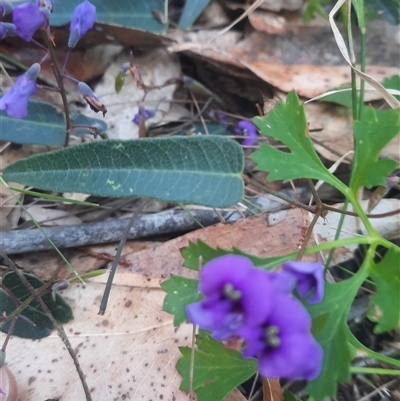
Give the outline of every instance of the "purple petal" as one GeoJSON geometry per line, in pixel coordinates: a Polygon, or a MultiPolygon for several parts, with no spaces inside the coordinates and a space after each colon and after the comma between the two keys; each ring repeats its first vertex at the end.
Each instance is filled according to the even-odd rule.
{"type": "Polygon", "coordinates": [[[301,261],[291,261],[283,264],[283,271],[292,275],[296,278],[297,284],[297,290],[300,295],[306,298],[309,303],[317,303],[322,301],[324,294],[324,272],[323,265],[319,262],[314,263],[301,261]]]}
{"type": "Polygon", "coordinates": [[[13,22],[18,33],[19,33],[20,37],[27,41],[30,41],[37,30],[45,25],[46,21],[46,17],[44,13],[40,11],[39,7],[32,3],[24,3],[14,8],[13,16],[13,22]]]}
{"type": "Polygon", "coordinates": [[[240,290],[243,286],[246,287],[246,278],[250,273],[254,266],[250,259],[239,255],[226,255],[215,258],[204,266],[200,273],[200,282],[199,289],[206,296],[221,292],[224,286],[228,283],[232,284],[236,288],[240,290]]]}
{"type": "Polygon", "coordinates": [[[273,349],[265,349],[259,356],[258,361],[260,374],[266,377],[278,377],[296,380],[314,380],[320,373],[322,368],[323,356],[323,352],[322,348],[311,335],[301,334],[291,334],[291,335],[281,337],[282,344],[278,347],[273,349]]]}
{"type": "Polygon", "coordinates": [[[247,138],[242,141],[242,145],[249,146],[256,145],[257,143],[257,139],[258,135],[257,133],[257,129],[253,123],[249,121],[244,120],[240,120],[242,121],[239,121],[235,129],[236,134],[243,136],[243,135],[247,137],[247,138]]]}

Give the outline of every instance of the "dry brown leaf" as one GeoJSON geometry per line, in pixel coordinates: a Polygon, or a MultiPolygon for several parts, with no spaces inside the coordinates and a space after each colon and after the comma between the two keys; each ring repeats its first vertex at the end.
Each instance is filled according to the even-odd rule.
{"type": "MultiPolygon", "coordinates": [[[[228,32],[211,43],[207,42],[216,35],[211,31],[186,34],[175,34],[174,38],[180,43],[169,48],[174,51],[188,51],[202,57],[203,61],[219,64],[222,71],[224,65],[246,68],[268,83],[286,92],[294,89],[302,96],[312,98],[328,90],[341,85],[350,83],[351,79],[350,69],[340,54],[328,23],[324,26],[302,25],[296,24],[292,27],[289,23],[285,35],[269,35],[264,32],[256,31],[250,32],[243,40],[238,32],[228,32]]],[[[371,49],[368,53],[367,66],[367,73],[379,81],[386,77],[398,74],[398,50],[397,45],[391,37],[382,38],[381,26],[369,31],[368,41],[371,45],[371,49]],[[380,43],[385,40],[381,47],[375,44],[380,43]]]]}
{"type": "MultiPolygon", "coordinates": [[[[45,251],[43,252],[32,252],[23,254],[13,255],[13,259],[22,269],[35,275],[44,281],[54,279],[53,275],[59,270],[56,279],[65,279],[74,275],[56,251],[45,251]]],[[[79,275],[95,270],[103,268],[112,260],[116,252],[118,245],[100,245],[76,249],[71,249],[63,250],[63,254],[79,275]]],[[[120,266],[129,266],[129,262],[126,261],[126,255],[141,251],[150,247],[158,244],[157,242],[135,241],[127,241],[124,248],[120,261],[120,266]]]]}
{"type": "MultiPolygon", "coordinates": [[[[133,265],[128,269],[142,275],[146,281],[146,266],[152,266],[151,273],[151,281],[157,277],[159,282],[165,279],[171,274],[184,275],[191,278],[197,273],[182,267],[182,259],[180,250],[189,245],[189,241],[196,242],[199,238],[213,247],[220,247],[226,249],[237,247],[245,252],[263,257],[274,256],[296,251],[298,245],[302,239],[302,230],[304,219],[303,211],[297,209],[290,209],[274,213],[264,214],[240,220],[232,224],[226,224],[222,223],[192,232],[167,242],[161,245],[152,247],[150,249],[129,255],[125,259],[133,265]]],[[[315,260],[315,255],[309,255],[307,260],[315,260]]]]}
{"type": "Polygon", "coordinates": [[[274,13],[270,12],[255,11],[249,15],[249,21],[254,29],[271,34],[276,34],[280,35],[284,34],[286,30],[285,28],[286,22],[285,18],[281,16],[274,13]]]}

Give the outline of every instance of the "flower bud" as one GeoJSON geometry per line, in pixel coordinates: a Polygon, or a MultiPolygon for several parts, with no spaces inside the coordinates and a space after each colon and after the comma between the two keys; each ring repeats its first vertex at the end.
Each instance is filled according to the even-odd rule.
{"type": "Polygon", "coordinates": [[[74,48],[78,42],[80,38],[86,34],[88,30],[92,28],[95,22],[96,16],[96,7],[86,0],[82,3],[76,7],[73,13],[70,26],[70,34],[68,44],[69,48],[74,48]]]}
{"type": "Polygon", "coordinates": [[[4,38],[14,36],[18,36],[18,33],[15,28],[15,25],[11,23],[0,22],[0,40],[4,38]]]}
{"type": "Polygon", "coordinates": [[[97,113],[100,111],[103,113],[103,118],[107,112],[107,110],[104,104],[100,102],[100,101],[95,95],[91,88],[85,83],[83,82],[79,82],[78,87],[79,90],[82,95],[85,99],[91,109],[97,113]]]}
{"type": "Polygon", "coordinates": [[[0,16],[4,17],[4,16],[12,13],[14,8],[12,4],[6,1],[4,1],[0,0],[0,16]]]}

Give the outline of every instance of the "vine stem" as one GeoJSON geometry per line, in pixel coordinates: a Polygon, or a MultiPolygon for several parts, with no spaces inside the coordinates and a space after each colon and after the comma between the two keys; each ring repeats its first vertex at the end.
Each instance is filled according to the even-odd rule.
{"type": "Polygon", "coordinates": [[[66,130],[65,137],[65,141],[64,146],[67,147],[69,143],[70,134],[71,126],[71,122],[68,101],[67,99],[65,86],[63,80],[63,75],[59,66],[55,52],[53,44],[48,35],[48,32],[44,32],[44,39],[47,47],[49,51],[50,58],[53,66],[56,77],[57,82],[59,86],[61,96],[64,109],[66,130]]]}

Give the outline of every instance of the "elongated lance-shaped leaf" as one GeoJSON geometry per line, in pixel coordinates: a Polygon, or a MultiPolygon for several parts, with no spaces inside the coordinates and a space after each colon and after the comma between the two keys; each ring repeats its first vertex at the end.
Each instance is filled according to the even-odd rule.
{"type": "Polygon", "coordinates": [[[260,130],[263,135],[272,137],[280,141],[289,148],[290,152],[282,151],[277,149],[272,146],[264,144],[260,145],[259,150],[253,153],[251,157],[257,164],[257,170],[269,172],[268,179],[270,181],[283,179],[282,180],[286,181],[298,178],[307,178],[321,180],[331,184],[336,187],[343,187],[335,177],[325,168],[314,149],[308,134],[307,123],[304,108],[295,92],[292,92],[288,94],[286,103],[281,102],[269,114],[264,117],[256,117],[253,121],[260,130]]]}
{"type": "MultiPolygon", "coordinates": [[[[28,104],[28,115],[23,119],[16,119],[7,115],[5,111],[0,111],[0,141],[8,141],[21,144],[34,144],[54,146],[62,146],[65,142],[65,126],[64,115],[60,112],[51,104],[44,102],[30,100],[28,104]]],[[[101,120],[85,116],[75,113],[71,113],[71,121],[72,125],[96,126],[101,131],[106,131],[107,125],[101,120]]],[[[88,128],[80,128],[72,131],[72,135],[79,135],[86,134],[90,132],[88,128]]]]}
{"type": "Polygon", "coordinates": [[[239,144],[227,138],[215,136],[192,136],[194,137],[154,138],[126,141],[111,140],[94,142],[33,156],[16,162],[5,169],[3,176],[5,180],[24,184],[43,189],[64,192],[79,192],[108,197],[123,197],[140,196],[160,199],[165,201],[188,202],[214,207],[225,207],[234,205],[243,198],[243,182],[241,176],[243,165],[243,152],[239,144]]]}

